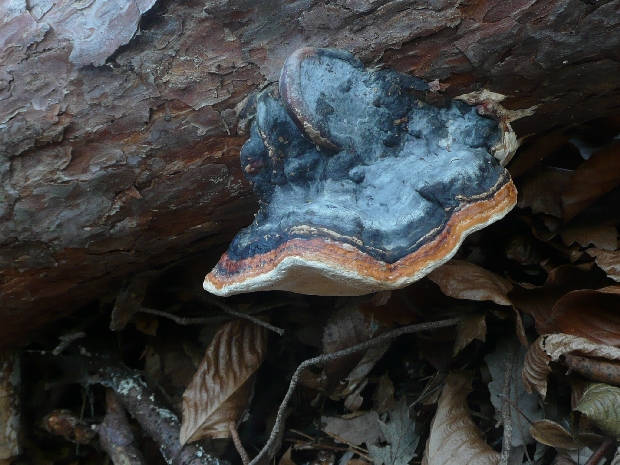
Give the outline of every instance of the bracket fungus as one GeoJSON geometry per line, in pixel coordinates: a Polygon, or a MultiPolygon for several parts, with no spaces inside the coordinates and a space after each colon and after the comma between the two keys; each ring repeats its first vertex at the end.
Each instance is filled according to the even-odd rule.
{"type": "Polygon", "coordinates": [[[508,173],[493,156],[507,130],[494,119],[480,115],[475,107],[454,99],[440,108],[426,103],[422,97],[430,87],[425,81],[388,69],[367,69],[349,52],[330,49],[302,48],[289,57],[283,68],[279,85],[266,88],[254,97],[251,135],[241,152],[241,165],[261,204],[253,224],[239,233],[204,282],[205,290],[223,296],[262,290],[284,290],[313,295],[361,295],[405,286],[419,279],[451,258],[467,235],[501,219],[516,203],[516,190],[508,173]]]}

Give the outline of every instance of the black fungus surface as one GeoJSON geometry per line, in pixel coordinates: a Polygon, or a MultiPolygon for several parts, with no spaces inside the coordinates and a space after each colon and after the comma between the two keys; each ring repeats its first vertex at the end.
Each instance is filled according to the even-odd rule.
{"type": "Polygon", "coordinates": [[[458,101],[452,101],[444,107],[434,107],[415,97],[413,92],[428,89],[425,82],[391,70],[367,70],[351,54],[319,48],[314,58],[301,61],[296,79],[301,91],[303,105],[297,108],[282,99],[275,85],[262,91],[257,97],[250,138],[241,151],[241,165],[262,205],[253,224],[240,232],[231,244],[228,254],[231,259],[239,260],[270,251],[292,238],[337,237],[381,261],[392,263],[413,252],[434,235],[441,231],[453,213],[467,200],[477,196],[492,195],[494,189],[507,174],[490,153],[490,148],[498,142],[501,135],[497,121],[479,115],[475,108],[458,101]],[[330,142],[322,147],[313,142],[317,138],[304,129],[303,120],[330,142]]]}

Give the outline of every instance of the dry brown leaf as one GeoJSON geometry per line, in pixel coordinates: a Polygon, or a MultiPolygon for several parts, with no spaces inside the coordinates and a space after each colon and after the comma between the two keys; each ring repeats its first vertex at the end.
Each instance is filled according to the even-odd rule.
{"type": "Polygon", "coordinates": [[[562,207],[561,198],[563,193],[573,176],[574,171],[552,167],[548,167],[538,166],[527,173],[520,182],[518,188],[519,193],[517,205],[521,208],[530,207],[534,214],[543,213],[559,218],[562,218],[562,207]]]}
{"type": "Polygon", "coordinates": [[[478,301],[492,301],[500,305],[512,305],[506,295],[512,288],[510,282],[504,278],[474,264],[465,261],[457,260],[451,260],[429,274],[428,278],[440,287],[443,293],[454,298],[478,301]]]}
{"type": "Polygon", "coordinates": [[[611,286],[598,290],[580,290],[569,292],[556,303],[551,313],[550,318],[556,328],[563,333],[586,338],[595,342],[616,346],[620,346],[620,314],[617,310],[620,306],[620,286],[611,286]]]}
{"type": "Polygon", "coordinates": [[[515,157],[511,162],[509,168],[510,173],[514,179],[532,171],[536,167],[540,166],[540,162],[546,158],[551,156],[560,150],[564,151],[569,143],[570,137],[565,132],[560,130],[542,135],[535,135],[526,139],[519,150],[519,156],[515,157]]]}
{"type": "Polygon", "coordinates": [[[430,435],[426,445],[426,450],[422,465],[453,465],[484,464],[495,465],[499,462],[500,454],[492,449],[482,438],[478,429],[471,419],[469,409],[467,405],[467,396],[471,389],[472,375],[462,372],[451,372],[446,379],[446,383],[439,398],[437,411],[432,421],[430,435]]]}
{"type": "Polygon", "coordinates": [[[486,313],[476,313],[466,316],[458,325],[456,338],[454,346],[453,355],[457,355],[460,351],[475,339],[485,341],[487,328],[486,323],[486,313]]]}
{"type": "Polygon", "coordinates": [[[363,357],[347,376],[348,384],[344,387],[338,389],[338,395],[345,396],[357,389],[358,384],[365,378],[375,365],[377,362],[384,354],[390,346],[389,342],[383,344],[377,345],[370,348],[365,352],[363,357]]]}
{"type": "Polygon", "coordinates": [[[154,347],[159,355],[161,364],[161,368],[163,377],[162,382],[162,387],[179,399],[186,388],[191,382],[196,373],[197,367],[187,355],[183,349],[181,340],[164,340],[161,338],[153,343],[155,343],[154,347]]]}
{"type": "Polygon", "coordinates": [[[538,266],[544,259],[548,257],[548,253],[541,244],[541,242],[531,234],[515,234],[510,238],[505,247],[505,253],[507,258],[516,262],[520,265],[525,266],[534,265],[538,266]]]}
{"type": "Polygon", "coordinates": [[[223,326],[214,337],[192,381],[183,395],[183,419],[180,436],[181,445],[204,438],[224,438],[229,436],[229,422],[239,422],[249,402],[253,385],[253,376],[265,357],[267,342],[267,330],[263,327],[246,320],[235,320],[223,326]]]}
{"type": "MultiPolygon", "coordinates": [[[[324,330],[323,341],[323,350],[326,354],[350,347],[366,341],[379,334],[385,327],[367,318],[367,314],[360,312],[359,302],[354,302],[339,309],[328,322],[324,330]]],[[[334,398],[346,397],[355,391],[364,380],[366,376],[389,347],[389,343],[372,347],[363,353],[340,358],[330,362],[325,365],[324,373],[328,379],[326,388],[334,398]],[[346,383],[340,382],[346,379],[346,383]],[[337,385],[338,389],[334,390],[337,385]]]]}
{"type": "MultiPolygon", "coordinates": [[[[364,315],[359,309],[357,303],[353,303],[344,306],[336,311],[330,319],[324,329],[323,338],[323,353],[326,354],[347,348],[368,340],[371,336],[370,332],[371,330],[367,323],[364,315]]],[[[362,357],[358,355],[355,357],[359,360],[362,357]]]]}
{"type": "Polygon", "coordinates": [[[292,447],[289,447],[289,448],[286,452],[281,458],[278,464],[279,465],[296,465],[294,461],[292,459],[292,447]]]}
{"type": "Polygon", "coordinates": [[[507,294],[515,307],[534,318],[538,334],[546,334],[560,331],[552,318],[552,311],[557,301],[569,292],[580,289],[596,288],[600,281],[599,276],[585,267],[572,265],[563,265],[550,271],[545,284],[540,287],[534,287],[523,285],[518,285],[507,294]]]}
{"type": "Polygon", "coordinates": [[[333,398],[340,398],[345,397],[344,404],[345,408],[352,412],[355,412],[361,408],[364,399],[361,394],[365,388],[368,383],[368,379],[366,377],[354,381],[352,385],[351,381],[347,387],[353,385],[353,390],[347,389],[348,393],[349,394],[343,395],[341,391],[337,389],[337,396],[332,395],[333,398]]]}
{"type": "Polygon", "coordinates": [[[114,305],[111,316],[110,329],[113,331],[119,331],[123,329],[131,319],[134,314],[140,310],[142,302],[144,298],[149,281],[160,274],[160,271],[147,271],[134,275],[129,285],[119,293],[114,305]]]}
{"type": "MultiPolygon", "coordinates": [[[[595,359],[573,355],[565,355],[563,362],[572,372],[578,373],[591,380],[613,385],[620,386],[620,361],[614,362],[606,362],[595,359]]],[[[575,391],[573,386],[573,392],[575,391]]]]}
{"type": "Polygon", "coordinates": [[[586,251],[590,256],[594,257],[596,263],[607,275],[607,276],[615,281],[620,282],[620,251],[608,251],[595,248],[591,248],[586,251]]]}
{"type": "Polygon", "coordinates": [[[583,162],[575,172],[562,196],[562,203],[563,217],[566,222],[594,203],[599,197],[620,185],[620,143],[615,143],[596,152],[588,159],[583,162]]]}
{"type": "Polygon", "coordinates": [[[132,318],[137,330],[149,336],[155,336],[156,334],[159,322],[158,317],[144,313],[138,313],[132,318]]]}
{"type": "Polygon", "coordinates": [[[375,391],[373,395],[373,410],[378,413],[381,414],[392,411],[396,402],[394,395],[395,391],[394,385],[387,373],[380,377],[375,391]]]}
{"type": "Polygon", "coordinates": [[[547,376],[550,371],[549,363],[559,361],[562,356],[567,354],[586,356],[609,360],[620,360],[620,349],[606,344],[598,344],[584,338],[563,334],[552,334],[539,337],[530,347],[526,356],[522,374],[524,384],[528,392],[537,391],[544,399],[547,388],[547,376]]]}
{"type": "Polygon", "coordinates": [[[539,443],[559,449],[570,450],[577,450],[578,448],[577,444],[570,432],[565,429],[559,424],[547,419],[544,419],[533,422],[530,428],[530,433],[539,443]]]}
{"type": "Polygon", "coordinates": [[[380,415],[374,410],[353,418],[329,417],[324,417],[320,420],[325,424],[324,431],[347,443],[359,446],[364,443],[368,446],[381,442],[386,440],[379,426],[380,415]]]}
{"type": "Polygon", "coordinates": [[[586,247],[591,244],[600,249],[612,251],[618,249],[618,230],[613,226],[600,225],[596,226],[577,227],[571,226],[562,228],[561,236],[565,245],[569,246],[576,242],[582,247],[586,247]]]}
{"type": "Polygon", "coordinates": [[[419,317],[413,309],[408,297],[408,288],[392,291],[383,291],[375,294],[371,300],[360,305],[359,310],[365,315],[367,320],[371,319],[384,326],[391,326],[395,324],[402,325],[412,324],[419,317]]]}
{"type": "Polygon", "coordinates": [[[549,366],[551,359],[544,349],[543,345],[545,336],[537,339],[529,348],[525,358],[522,374],[522,380],[525,387],[528,392],[536,391],[544,398],[546,397],[547,383],[547,378],[552,369],[549,366]]]}
{"type": "Polygon", "coordinates": [[[574,450],[595,444],[600,443],[602,439],[599,435],[589,434],[579,434],[579,441],[577,442],[570,432],[557,423],[547,419],[544,419],[533,422],[530,429],[531,435],[539,442],[545,445],[553,447],[562,450],[574,450]]]}

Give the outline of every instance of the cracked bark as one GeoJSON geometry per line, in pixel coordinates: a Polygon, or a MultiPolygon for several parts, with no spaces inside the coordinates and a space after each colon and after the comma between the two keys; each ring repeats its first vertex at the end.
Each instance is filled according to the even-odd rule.
{"type": "Polygon", "coordinates": [[[130,275],[199,252],[205,253],[205,270],[216,261],[221,246],[250,221],[257,205],[240,171],[237,154],[246,137],[237,116],[244,98],[266,82],[277,80],[282,61],[300,45],[346,48],[370,65],[380,62],[428,80],[439,79],[449,97],[483,88],[508,95],[504,105],[512,110],[540,105],[536,113],[513,124],[520,137],[620,112],[620,0],[485,1],[339,0],[326,4],[314,0],[261,2],[214,0],[201,3],[145,0],[130,3],[99,0],[77,4],[47,0],[28,4],[23,0],[4,0],[0,5],[0,189],[0,316],[0,345],[21,344],[41,326],[101,294],[130,275]]]}

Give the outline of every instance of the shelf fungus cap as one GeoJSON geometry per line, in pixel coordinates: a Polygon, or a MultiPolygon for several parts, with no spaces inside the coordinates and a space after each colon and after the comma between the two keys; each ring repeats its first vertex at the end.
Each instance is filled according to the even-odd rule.
{"type": "Polygon", "coordinates": [[[316,295],[360,295],[408,286],[451,258],[467,235],[497,221],[515,206],[517,193],[508,173],[492,155],[504,131],[496,119],[480,115],[475,106],[454,100],[439,108],[425,102],[423,96],[429,89],[427,82],[390,70],[368,70],[352,55],[340,50],[303,48],[291,55],[283,67],[279,85],[266,88],[255,97],[250,137],[241,151],[241,167],[259,199],[260,208],[253,223],[239,233],[204,282],[205,290],[223,296],[262,290],[283,290],[316,295]]]}

